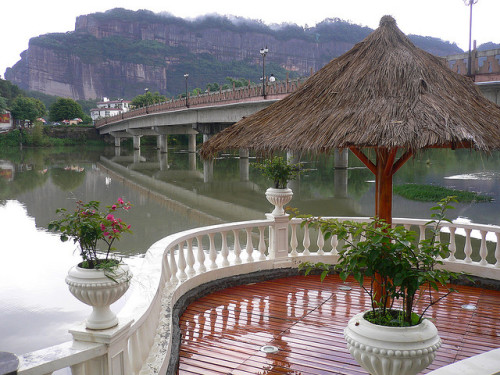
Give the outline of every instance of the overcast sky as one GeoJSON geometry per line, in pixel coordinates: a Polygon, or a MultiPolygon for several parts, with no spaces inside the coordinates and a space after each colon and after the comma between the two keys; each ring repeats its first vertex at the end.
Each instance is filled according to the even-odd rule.
{"type": "MultiPolygon", "coordinates": [[[[468,50],[469,30],[469,7],[461,0],[303,0],[299,1],[287,0],[213,0],[209,1],[193,0],[151,0],[147,1],[127,0],[90,0],[76,1],[48,0],[32,2],[17,0],[4,0],[0,6],[2,16],[1,31],[0,74],[3,78],[6,67],[11,67],[20,59],[19,54],[28,48],[29,39],[45,33],[73,31],[77,16],[96,12],[101,12],[117,7],[133,10],[147,9],[156,13],[167,12],[175,16],[189,19],[208,14],[231,15],[262,21],[267,24],[295,23],[302,26],[313,26],[326,18],[340,18],[357,24],[375,29],[383,15],[390,14],[396,19],[399,27],[404,33],[435,37],[455,43],[463,50],[468,50]]],[[[500,0],[478,0],[473,9],[472,39],[477,41],[478,45],[490,41],[500,44],[500,30],[498,26],[498,18],[500,14],[500,0]]]]}

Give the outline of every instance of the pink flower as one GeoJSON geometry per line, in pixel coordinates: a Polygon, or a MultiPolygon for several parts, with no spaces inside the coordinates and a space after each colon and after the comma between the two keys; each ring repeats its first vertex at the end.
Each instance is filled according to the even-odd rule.
{"type": "Polygon", "coordinates": [[[112,210],[116,210],[117,207],[116,204],[112,205],[111,208],[112,210]]]}
{"type": "Polygon", "coordinates": [[[110,235],[110,233],[108,232],[104,232],[103,234],[105,237],[110,235]]]}
{"type": "Polygon", "coordinates": [[[110,221],[114,221],[115,219],[114,220],[114,215],[112,214],[108,214],[106,218],[106,219],[110,221]]]}
{"type": "Polygon", "coordinates": [[[104,231],[106,230],[106,226],[102,223],[100,225],[101,230],[104,231]]]}
{"type": "Polygon", "coordinates": [[[120,198],[122,197],[118,198],[117,202],[121,205],[125,203],[124,202],[122,198],[120,198]]]}
{"type": "Polygon", "coordinates": [[[130,229],[131,227],[131,225],[129,225],[128,224],[127,229],[130,229]]]}

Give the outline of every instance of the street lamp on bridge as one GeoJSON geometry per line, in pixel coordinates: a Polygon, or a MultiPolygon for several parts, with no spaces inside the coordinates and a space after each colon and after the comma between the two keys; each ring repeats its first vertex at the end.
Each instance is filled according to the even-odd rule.
{"type": "Polygon", "coordinates": [[[466,6],[470,6],[470,15],[469,34],[469,46],[468,65],[468,70],[467,75],[470,77],[472,74],[471,63],[472,65],[471,44],[471,40],[472,20],[472,11],[473,5],[477,3],[479,1],[477,0],[464,0],[464,2],[466,6]]]}
{"type": "Polygon", "coordinates": [[[267,45],[265,48],[261,48],[260,51],[261,56],[262,54],[263,62],[263,67],[262,80],[263,94],[264,98],[266,97],[265,84],[266,83],[265,76],[265,57],[268,52],[268,50],[267,45]]]}
{"type": "Polygon", "coordinates": [[[185,83],[185,93],[186,107],[189,107],[188,100],[188,79],[189,75],[187,72],[185,75],[184,73],[185,83]]]}

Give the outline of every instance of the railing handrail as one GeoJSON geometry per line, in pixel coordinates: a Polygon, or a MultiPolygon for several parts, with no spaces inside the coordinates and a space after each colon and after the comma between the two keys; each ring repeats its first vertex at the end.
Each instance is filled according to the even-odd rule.
{"type": "MultiPolygon", "coordinates": [[[[147,373],[154,374],[165,372],[170,357],[172,318],[165,316],[182,295],[198,285],[225,277],[240,275],[258,270],[267,270],[286,267],[297,267],[300,262],[313,259],[329,262],[337,262],[336,239],[332,236],[330,244],[325,244],[318,232],[298,228],[303,219],[270,216],[266,219],[221,224],[192,229],[170,235],[154,243],[145,255],[142,271],[135,275],[132,293],[118,317],[126,326],[121,330],[123,338],[126,342],[124,360],[128,361],[131,374],[147,373]],[[208,239],[209,249],[203,248],[203,239],[208,239]],[[246,244],[241,244],[241,237],[246,235],[246,244]],[[215,245],[216,236],[221,245],[215,245]],[[302,236],[299,246],[299,229],[302,236]],[[288,234],[289,228],[292,234],[290,240],[288,234]],[[233,243],[228,242],[231,234],[233,243]],[[279,251],[284,248],[287,254],[279,251]]],[[[500,226],[471,223],[454,223],[442,222],[442,228],[448,228],[450,235],[450,256],[444,260],[444,267],[454,271],[465,270],[479,276],[500,280],[500,226]],[[456,233],[463,228],[465,238],[464,259],[456,259],[456,233]],[[496,247],[493,254],[496,263],[487,262],[487,233],[495,234],[496,247]],[[480,232],[479,247],[472,245],[471,236],[474,231],[480,232]]],[[[58,370],[62,364],[79,367],[79,373],[88,375],[93,372],[83,372],[81,363],[103,357],[103,351],[112,350],[95,343],[94,348],[79,352],[64,351],[63,358],[53,358],[42,364],[44,369],[58,370]]],[[[415,226],[422,237],[428,220],[420,219],[393,218],[393,225],[415,226]]],[[[369,217],[324,217],[342,220],[369,221],[369,217]]],[[[20,358],[43,358],[42,353],[27,353],[20,358]]],[[[20,374],[27,375],[34,373],[26,367],[21,367],[20,374]]],[[[44,349],[43,353],[56,353],[58,347],[44,349]]]]}
{"type": "MultiPolygon", "coordinates": [[[[201,93],[195,96],[188,96],[188,99],[190,107],[198,107],[202,105],[221,103],[221,104],[230,101],[244,101],[247,99],[262,97],[262,85],[248,86],[216,91],[216,92],[201,93]],[[239,95],[242,93],[247,93],[244,95],[239,95]]],[[[103,126],[124,120],[160,112],[169,112],[177,109],[186,108],[186,98],[178,98],[159,103],[155,103],[151,105],[139,108],[113,116],[97,119],[94,127],[99,128],[103,126]]],[[[298,78],[292,80],[276,81],[272,83],[268,83],[266,97],[272,98],[277,95],[279,96],[286,95],[296,90],[307,78],[298,78]]]]}

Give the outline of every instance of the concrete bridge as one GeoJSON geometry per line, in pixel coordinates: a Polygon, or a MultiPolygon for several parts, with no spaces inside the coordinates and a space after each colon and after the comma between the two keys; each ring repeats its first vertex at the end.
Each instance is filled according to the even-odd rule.
{"type": "Polygon", "coordinates": [[[201,95],[174,100],[137,109],[117,116],[109,117],[96,121],[95,125],[101,135],[109,134],[115,138],[115,146],[120,146],[121,138],[133,138],[134,149],[140,149],[140,137],[147,135],[157,136],[157,145],[161,152],[167,152],[167,134],[189,134],[189,151],[196,152],[196,136],[199,132],[204,135],[204,140],[245,117],[258,111],[281,99],[297,89],[306,79],[297,80],[288,80],[280,82],[269,83],[263,96],[263,86],[250,86],[212,93],[208,92],[201,95]]]}
{"type": "MultiPolygon", "coordinates": [[[[283,98],[297,89],[307,78],[296,80],[287,80],[279,82],[268,82],[264,91],[262,85],[256,85],[224,91],[210,92],[195,96],[174,100],[141,108],[116,116],[104,118],[96,121],[95,125],[101,135],[109,134],[115,138],[115,146],[120,146],[121,138],[133,138],[134,149],[140,149],[140,137],[147,135],[157,136],[157,147],[162,152],[167,152],[167,134],[189,134],[189,151],[196,152],[196,136],[199,132],[204,135],[204,141],[221,130],[283,98]]],[[[500,49],[484,51],[473,51],[471,55],[472,77],[485,96],[500,106],[500,49]]],[[[446,57],[444,62],[454,71],[463,75],[467,75],[468,53],[446,57]]]]}

